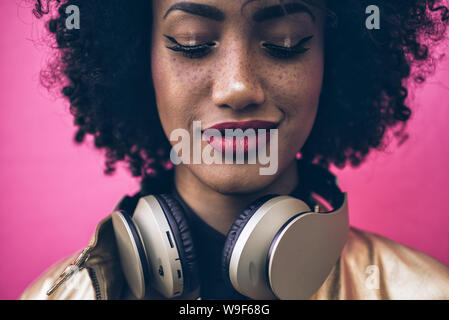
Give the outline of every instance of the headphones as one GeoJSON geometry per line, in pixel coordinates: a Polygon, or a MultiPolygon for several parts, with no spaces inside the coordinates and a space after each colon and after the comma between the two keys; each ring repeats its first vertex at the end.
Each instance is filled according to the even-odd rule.
{"type": "MultiPolygon", "coordinates": [[[[222,254],[222,270],[225,281],[243,295],[257,300],[278,299],[300,300],[309,298],[321,287],[339,258],[345,244],[349,229],[348,204],[347,193],[342,193],[338,186],[336,177],[323,167],[299,160],[299,185],[296,190],[308,192],[315,198],[328,203],[333,208],[327,212],[319,212],[310,208],[306,201],[287,195],[266,195],[249,205],[234,222],[227,235],[222,254]]],[[[123,272],[131,290],[138,299],[142,299],[148,291],[153,289],[166,298],[176,298],[194,292],[199,292],[199,275],[194,245],[185,214],[185,208],[175,196],[168,193],[146,195],[140,198],[132,216],[119,203],[112,215],[113,226],[123,272]]]]}

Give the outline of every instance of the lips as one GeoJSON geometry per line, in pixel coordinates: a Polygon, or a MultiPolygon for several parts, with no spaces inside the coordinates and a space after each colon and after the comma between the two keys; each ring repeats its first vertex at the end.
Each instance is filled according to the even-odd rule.
{"type": "Polygon", "coordinates": [[[218,130],[224,134],[226,129],[241,129],[244,131],[247,129],[255,129],[253,130],[262,129],[274,129],[277,125],[277,123],[269,121],[255,120],[251,120],[253,121],[237,122],[225,122],[214,125],[206,129],[206,130],[210,129],[214,129],[218,130]]]}
{"type": "Polygon", "coordinates": [[[266,146],[269,142],[270,138],[269,130],[277,128],[277,123],[269,121],[255,120],[250,121],[240,122],[225,122],[214,125],[204,130],[214,129],[220,131],[222,137],[210,136],[207,142],[216,150],[223,153],[231,149],[235,155],[239,151],[244,153],[245,155],[252,151],[254,152],[258,151],[260,147],[266,146]],[[253,129],[255,134],[255,135],[234,136],[228,137],[225,136],[225,129],[237,130],[235,129],[241,129],[244,133],[248,129],[253,129]],[[263,128],[265,132],[259,130],[263,128]],[[262,146],[260,144],[260,142],[264,142],[262,146]]]}

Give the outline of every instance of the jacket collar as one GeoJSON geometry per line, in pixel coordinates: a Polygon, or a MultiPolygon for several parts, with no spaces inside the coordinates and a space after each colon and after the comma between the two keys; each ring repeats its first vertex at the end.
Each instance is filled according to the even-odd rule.
{"type": "Polygon", "coordinates": [[[125,284],[125,279],[121,267],[113,228],[111,215],[109,215],[99,223],[94,234],[91,239],[88,246],[89,250],[89,256],[84,265],[89,271],[94,288],[96,292],[97,299],[106,300],[113,300],[120,299],[125,284]]]}
{"type": "Polygon", "coordinates": [[[68,280],[79,271],[86,268],[90,276],[97,300],[120,299],[125,281],[120,267],[120,263],[114,235],[111,216],[109,215],[98,224],[97,228],[88,245],[76,256],[75,260],[68,265],[53,283],[47,293],[48,297],[60,288],[62,284],[68,280]]]}
{"type": "MultiPolygon", "coordinates": [[[[116,300],[121,298],[127,286],[121,266],[118,249],[116,243],[112,222],[112,217],[109,215],[98,224],[94,233],[89,242],[88,246],[82,250],[75,260],[65,268],[64,272],[57,278],[47,293],[49,295],[59,288],[63,283],[69,279],[78,271],[87,268],[98,300],[116,300]]],[[[115,207],[113,211],[120,210],[124,210],[132,214],[137,204],[138,199],[143,196],[148,194],[163,193],[169,192],[174,181],[174,170],[169,170],[156,177],[145,180],[141,183],[141,191],[132,196],[124,196],[115,207]]]]}

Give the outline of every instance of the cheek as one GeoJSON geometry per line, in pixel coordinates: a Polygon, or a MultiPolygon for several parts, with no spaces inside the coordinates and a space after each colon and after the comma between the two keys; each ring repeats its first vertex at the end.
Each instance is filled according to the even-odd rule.
{"type": "MultiPolygon", "coordinates": [[[[197,120],[198,101],[201,94],[199,88],[201,88],[199,84],[203,82],[201,78],[201,69],[186,68],[183,64],[182,58],[174,57],[168,53],[164,52],[164,48],[159,49],[154,49],[152,53],[152,76],[159,116],[164,130],[168,136],[174,130],[180,128],[189,129],[194,120],[197,120]]],[[[157,48],[159,44],[155,44],[152,48],[157,48]]]]}
{"type": "Polygon", "coordinates": [[[272,78],[278,81],[273,85],[274,101],[283,111],[291,116],[295,114],[307,112],[317,108],[322,87],[323,75],[323,61],[317,57],[315,57],[307,62],[291,67],[279,70],[272,78]]]}
{"type": "Polygon", "coordinates": [[[315,55],[303,63],[298,63],[295,67],[290,66],[284,69],[280,69],[273,77],[278,82],[272,86],[273,100],[277,108],[281,109],[284,114],[285,120],[284,131],[279,133],[283,136],[286,150],[296,150],[304,144],[312,129],[318,109],[323,79],[323,61],[320,56],[315,55]]]}

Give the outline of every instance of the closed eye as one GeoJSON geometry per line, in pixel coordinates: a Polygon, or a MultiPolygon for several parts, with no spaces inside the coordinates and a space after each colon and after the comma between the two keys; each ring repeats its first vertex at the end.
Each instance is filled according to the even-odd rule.
{"type": "Polygon", "coordinates": [[[282,59],[289,59],[295,57],[308,51],[311,49],[303,46],[315,36],[311,35],[299,41],[296,45],[288,47],[286,46],[281,46],[269,43],[263,42],[260,44],[267,49],[267,53],[275,58],[282,59]]]}
{"type": "Polygon", "coordinates": [[[169,49],[176,52],[180,52],[185,56],[191,59],[196,59],[201,58],[205,56],[211,51],[212,47],[216,46],[216,42],[210,42],[191,46],[183,45],[179,43],[176,39],[167,35],[164,35],[167,39],[173,43],[174,43],[174,46],[165,46],[169,49]]]}
{"type": "MultiPolygon", "coordinates": [[[[262,42],[261,44],[266,50],[269,55],[275,58],[280,59],[290,59],[300,55],[311,49],[303,46],[315,36],[311,35],[299,41],[296,45],[288,47],[286,46],[280,46],[272,43],[262,42]]],[[[192,59],[197,59],[202,58],[208,55],[217,44],[216,42],[209,42],[191,46],[181,44],[174,38],[170,36],[163,34],[167,39],[175,45],[165,47],[173,51],[182,53],[186,57],[192,59]]]]}

